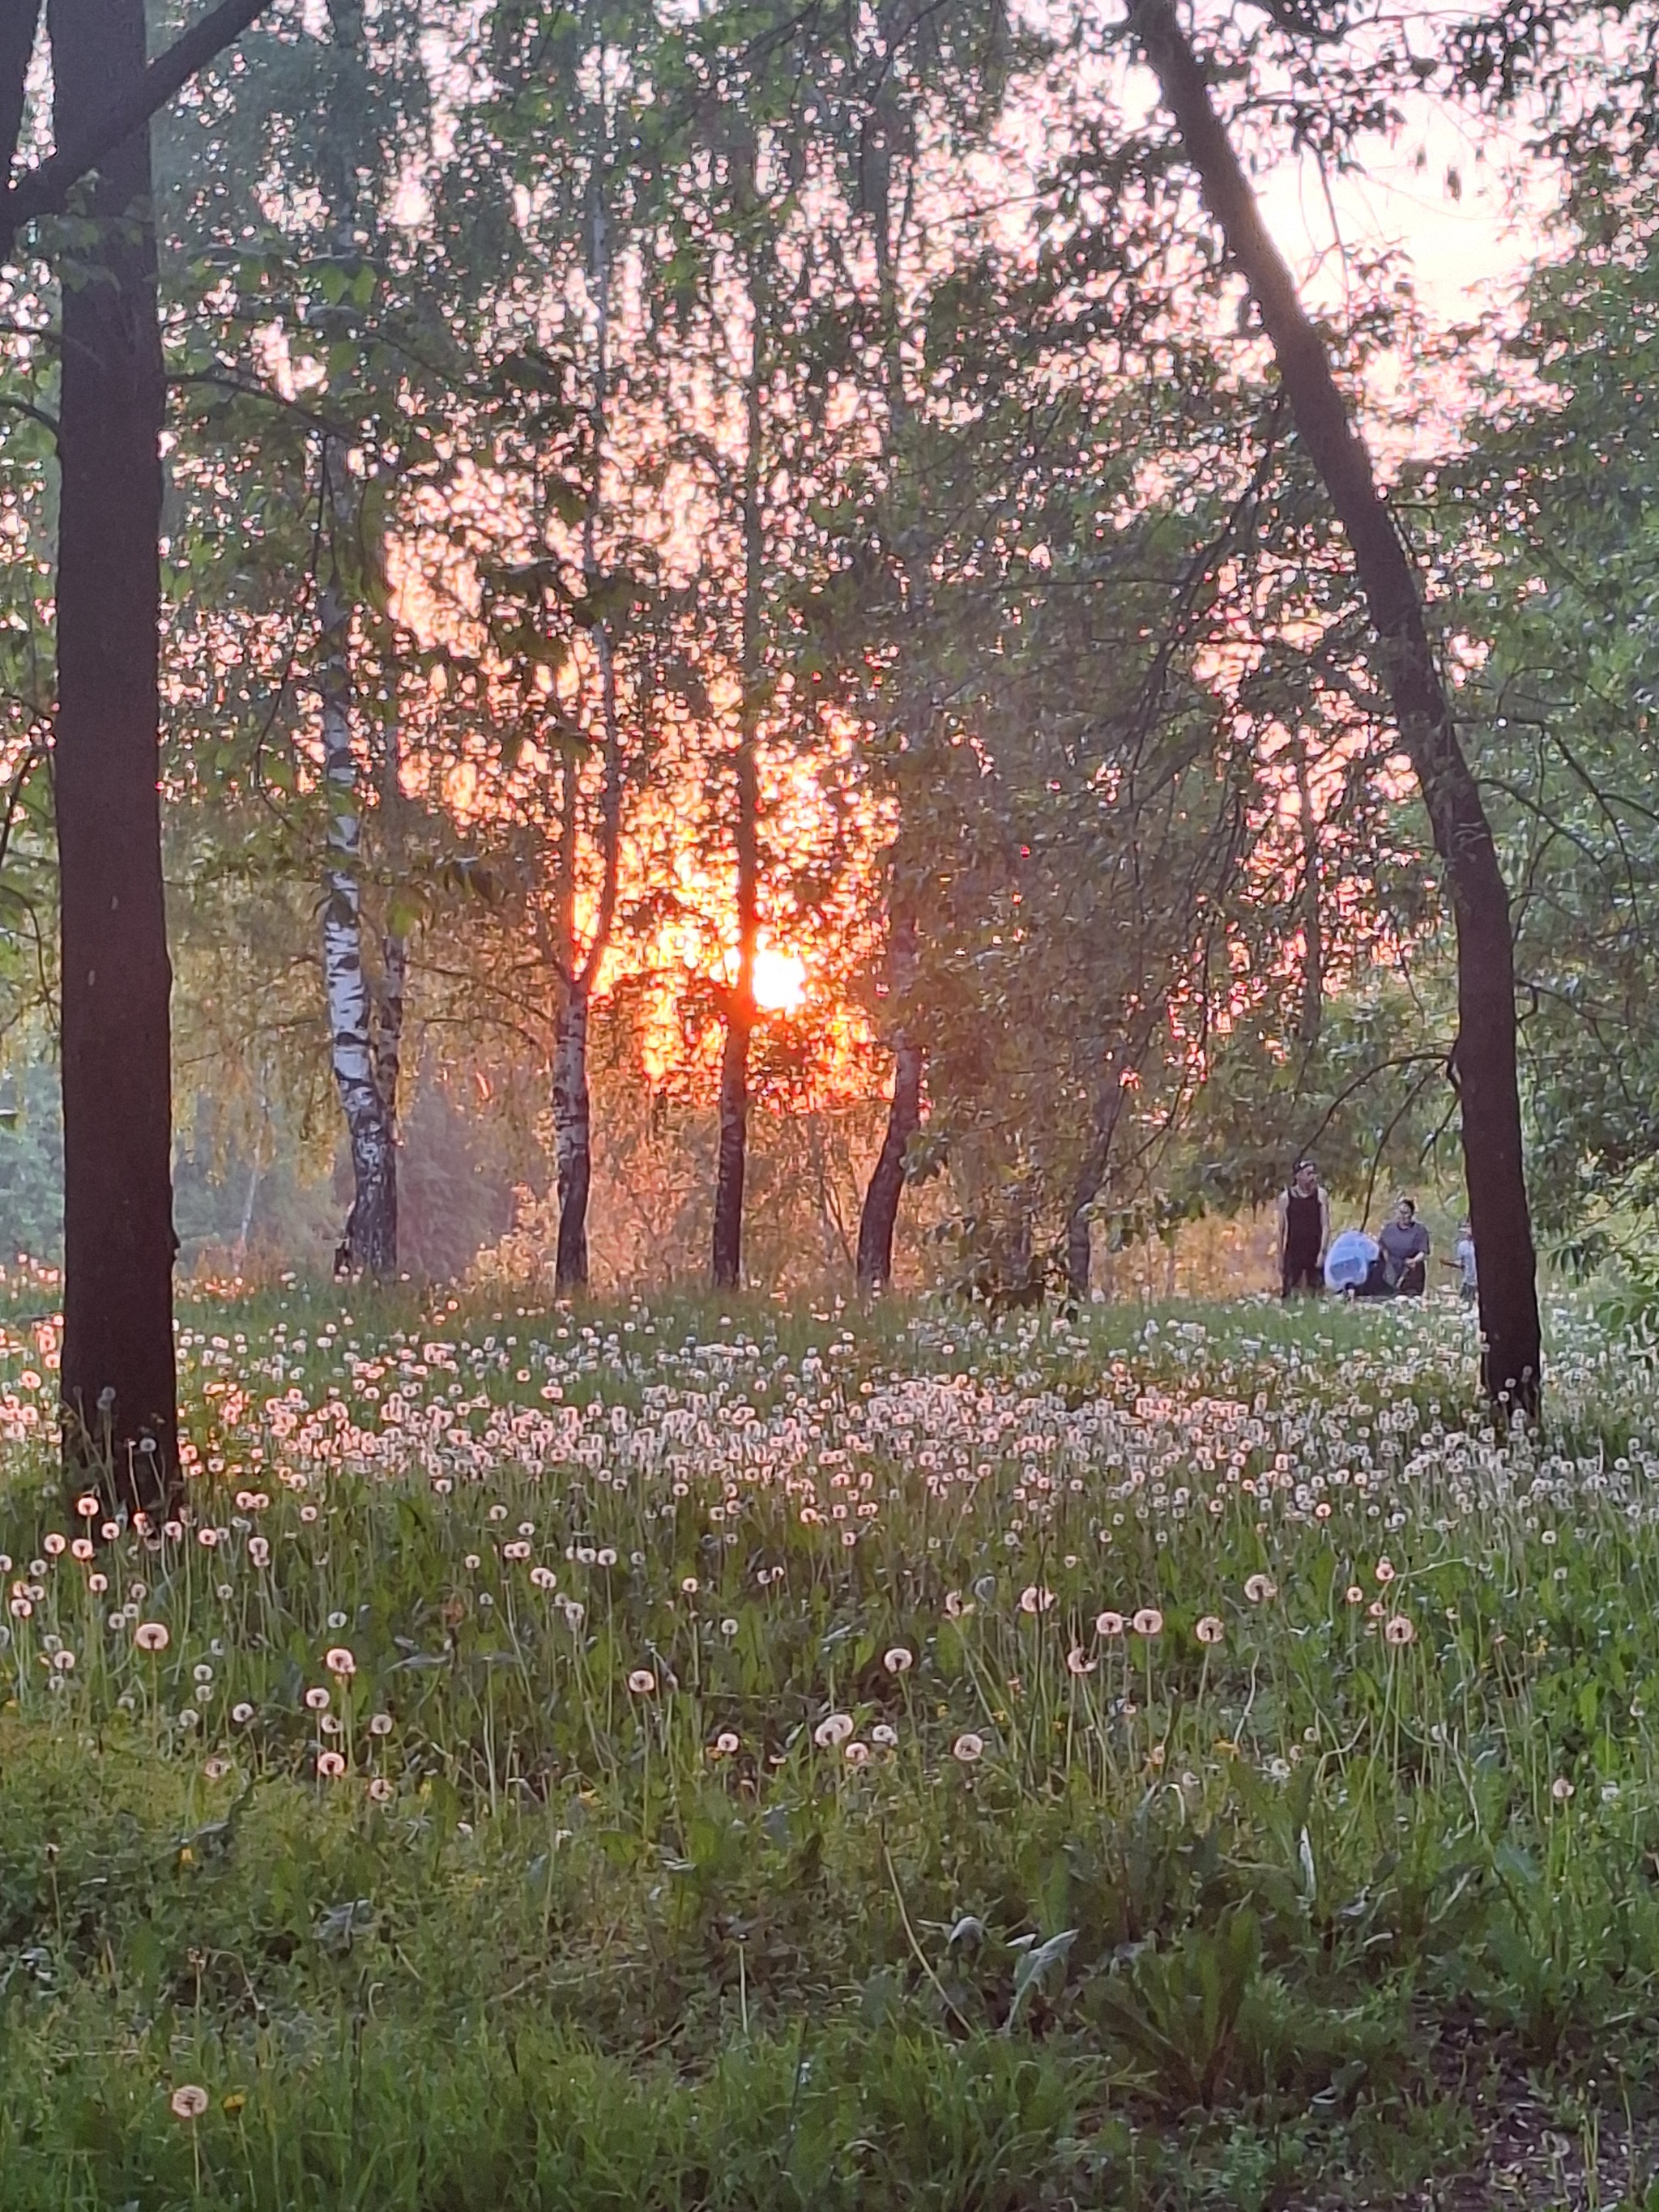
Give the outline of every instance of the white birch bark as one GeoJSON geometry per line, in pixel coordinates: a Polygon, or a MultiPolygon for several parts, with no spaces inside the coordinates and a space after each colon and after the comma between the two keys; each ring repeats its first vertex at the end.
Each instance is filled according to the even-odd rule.
{"type": "Polygon", "coordinates": [[[349,706],[349,616],[337,586],[331,582],[322,593],[321,726],[328,820],[322,947],[333,1074],[347,1126],[353,1168],[354,1200],[337,1258],[337,1272],[392,1273],[396,1263],[395,1170],[391,1132],[376,1077],[370,994],[363,964],[361,885],[362,829],[349,706]]]}

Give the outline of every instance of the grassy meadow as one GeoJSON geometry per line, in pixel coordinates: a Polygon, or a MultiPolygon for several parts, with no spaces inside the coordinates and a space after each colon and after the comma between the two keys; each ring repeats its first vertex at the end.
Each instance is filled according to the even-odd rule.
{"type": "Polygon", "coordinates": [[[409,1306],[304,1288],[185,1307],[181,1347],[194,1462],[182,1524],[106,1532],[62,1497],[49,1448],[52,1291],[12,1280],[0,1347],[0,2203],[6,2212],[468,2212],[1371,2205],[1659,2205],[1659,1371],[1650,1342],[1570,1304],[1552,1316],[1550,1423],[1538,1437],[1502,1438],[1472,1406],[1473,1320],[1457,1306],[1283,1314],[1268,1305],[988,1319],[895,1303],[876,1313],[665,1301],[573,1310],[473,1297],[409,1306]]]}

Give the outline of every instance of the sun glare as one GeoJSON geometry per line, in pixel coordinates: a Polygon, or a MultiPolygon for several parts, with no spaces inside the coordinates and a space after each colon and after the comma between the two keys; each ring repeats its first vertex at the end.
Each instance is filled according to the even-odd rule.
{"type": "Polygon", "coordinates": [[[753,988],[756,1005],[763,1011],[791,1013],[798,1011],[805,997],[806,976],[805,963],[799,956],[770,947],[761,947],[756,953],[753,975],[753,988]]]}

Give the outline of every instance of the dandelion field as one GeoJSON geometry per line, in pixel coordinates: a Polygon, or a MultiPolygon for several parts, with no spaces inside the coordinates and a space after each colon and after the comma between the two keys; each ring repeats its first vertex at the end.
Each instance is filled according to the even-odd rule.
{"type": "Polygon", "coordinates": [[[195,1459],[181,1522],[149,1534],[83,1517],[61,1493],[50,1450],[52,1292],[13,1281],[0,1337],[0,2199],[8,2212],[185,2206],[452,2212],[604,2208],[1659,2204],[1653,2039],[1659,2021],[1659,1371],[1648,1344],[1566,1304],[1553,1316],[1551,1422],[1540,1437],[1500,1439],[1471,1406],[1472,1323],[1463,1311],[1221,1310],[987,1319],[896,1304],[876,1314],[668,1302],[570,1312],[476,1298],[410,1307],[301,1289],[187,1307],[180,1340],[195,1459]]]}

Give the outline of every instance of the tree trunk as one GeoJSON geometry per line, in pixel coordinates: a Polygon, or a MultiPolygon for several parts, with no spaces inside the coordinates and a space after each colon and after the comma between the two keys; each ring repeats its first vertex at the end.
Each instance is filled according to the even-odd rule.
{"type": "Polygon", "coordinates": [[[408,939],[404,934],[389,932],[381,939],[381,982],[374,1011],[374,1053],[375,1082],[394,1155],[398,1142],[402,1063],[402,1040],[404,1021],[408,962],[408,939]]]}
{"type": "Polygon", "coordinates": [[[257,1143],[255,1152],[250,1170],[246,1195],[234,1249],[239,1266],[246,1262],[263,1170],[263,1164],[257,1143]]]}
{"type": "Polygon", "coordinates": [[[860,1216],[857,1249],[856,1279],[860,1291],[872,1294],[884,1290],[891,1280],[896,1224],[905,1181],[905,1163],[909,1141],[921,1127],[924,1058],[921,1048],[900,1030],[894,1039],[895,1064],[893,1089],[883,1145],[867,1187],[860,1216]]]}
{"type": "Polygon", "coordinates": [[[751,319],[751,353],[744,391],[746,437],[743,502],[744,581],[741,658],[743,683],[739,740],[735,758],[738,942],[738,972],[728,997],[720,1085],[717,1177],[713,1229],[712,1279],[716,1289],[734,1288],[741,1282],[741,1248],[749,1096],[749,1054],[755,1021],[754,970],[758,926],[758,739],[762,676],[760,614],[763,548],[762,509],[763,442],[762,386],[767,292],[757,248],[749,259],[748,288],[751,319]]]}
{"type": "Polygon", "coordinates": [[[239,1266],[246,1263],[264,1170],[263,1152],[268,1121],[268,1109],[264,1086],[262,1081],[259,1105],[259,1120],[253,1136],[252,1156],[246,1195],[234,1250],[239,1266]]]}
{"type": "Polygon", "coordinates": [[[1121,1064],[1115,1061],[1109,1079],[1097,1094],[1091,1140],[1074,1187],[1072,1206],[1067,1221],[1065,1257],[1068,1297],[1077,1304],[1086,1303],[1089,1297],[1091,1255],[1091,1208],[1105,1180],[1123,1099],[1121,1064]]]}
{"type": "Polygon", "coordinates": [[[1353,550],[1400,734],[1422,793],[1451,896],[1457,945],[1459,1027],[1455,1051],[1470,1216],[1479,1261],[1485,1387],[1498,1407],[1536,1410],[1540,1386],[1540,1334],[1534,1253],[1526,1188],[1517,1060],[1513,943],[1508,895],[1479,787],[1464,756],[1428,631],[1418,580],[1336,384],[1324,343],[1301,307],[1291,274],[1263,224],[1254,193],[1211,100],[1205,75],[1168,0],[1131,0],[1131,21],[1155,73],[1207,204],[1260,310],[1300,434],[1353,550]]]}
{"type": "MultiPolygon", "coordinates": [[[[860,1221],[855,1273],[859,1291],[873,1296],[891,1283],[896,1224],[906,1182],[905,1165],[909,1144],[921,1127],[925,1056],[921,1045],[901,1026],[893,1036],[894,1079],[884,1141],[866,1189],[860,1221]]],[[[890,138],[883,131],[870,146],[866,179],[871,191],[873,243],[877,264],[884,391],[895,471],[900,467],[911,416],[902,359],[898,248],[891,228],[890,138]]],[[[887,961],[894,991],[902,997],[912,981],[917,961],[917,915],[908,898],[897,892],[905,858],[902,840],[896,839],[887,961]]],[[[929,569],[915,532],[905,532],[906,621],[913,632],[920,630],[929,600],[929,569]]],[[[911,700],[907,733],[914,742],[924,733],[932,720],[932,699],[911,700]]]]}
{"type": "MultiPolygon", "coordinates": [[[[172,1217],[169,969],[162,876],[159,793],[160,445],[164,388],[157,317],[149,134],[143,129],[104,160],[92,202],[100,238],[76,249],[94,267],[63,288],[59,552],[57,593],[58,698],[53,765],[61,898],[65,1292],[60,1385],[66,1474],[74,1482],[97,1482],[137,1510],[167,1506],[176,1496],[179,1475],[172,1287],[176,1245],[172,1217]]],[[[49,13],[55,88],[54,130],[60,146],[86,135],[142,76],[146,60],[143,0],[53,0],[49,13]]]]}
{"type": "Polygon", "coordinates": [[[561,1291],[584,1289],[589,1279],[587,1213],[592,1177],[591,1109],[586,1059],[590,1003],[586,988],[580,986],[567,992],[556,1019],[553,1079],[553,1103],[559,1212],[556,1260],[556,1288],[561,1291]]]}
{"type": "Polygon", "coordinates": [[[1294,763],[1298,802],[1303,865],[1301,892],[1304,948],[1302,1001],[1298,1018],[1298,1041],[1305,1052],[1310,1052],[1318,1042],[1322,1024],[1324,983],[1324,950],[1319,823],[1315,811],[1305,735],[1298,732],[1294,741],[1294,763]]]}
{"type": "MultiPolygon", "coordinates": [[[[602,781],[599,799],[601,885],[592,932],[585,953],[578,945],[575,884],[583,799],[578,762],[567,751],[562,772],[557,962],[562,996],[555,1020],[552,1094],[559,1212],[555,1260],[556,1289],[584,1290],[590,1278],[587,1221],[592,1184],[592,1111],[587,1058],[592,1001],[613,929],[618,889],[623,762],[615,649],[610,621],[601,617],[591,629],[599,670],[603,738],[602,781]]],[[[592,155],[586,285],[595,319],[593,382],[590,404],[591,465],[583,525],[582,562],[586,590],[597,597],[606,584],[599,542],[609,451],[610,322],[612,261],[607,197],[612,155],[606,64],[601,46],[598,127],[592,155]]]]}
{"type": "Polygon", "coordinates": [[[738,973],[728,999],[720,1084],[717,1177],[713,1235],[712,1279],[716,1289],[735,1288],[741,1282],[741,1248],[749,1096],[748,1062],[755,1016],[753,981],[757,934],[758,792],[755,738],[751,730],[742,738],[737,754],[738,814],[736,829],[738,853],[738,973]]]}
{"type": "MultiPolygon", "coordinates": [[[[403,1041],[409,968],[409,938],[400,929],[389,926],[381,938],[380,986],[373,1007],[374,1073],[395,1159],[399,1133],[403,1041]]],[[[383,762],[380,804],[383,848],[391,870],[400,873],[407,865],[402,829],[405,801],[401,781],[401,732],[395,720],[386,726],[383,762]]]]}
{"type": "Polygon", "coordinates": [[[337,1273],[363,1272],[378,1279],[395,1274],[397,1261],[397,1191],[395,1146],[388,1112],[377,1080],[370,993],[363,966],[360,883],[361,819],[357,811],[357,771],[351,737],[348,660],[349,616],[337,583],[331,581],[322,595],[321,720],[325,776],[329,809],[327,869],[322,929],[324,969],[334,1077],[347,1126],[355,1194],[335,1261],[337,1273]]]}

